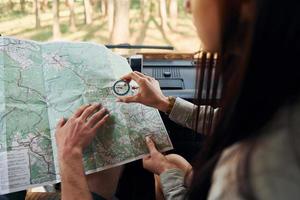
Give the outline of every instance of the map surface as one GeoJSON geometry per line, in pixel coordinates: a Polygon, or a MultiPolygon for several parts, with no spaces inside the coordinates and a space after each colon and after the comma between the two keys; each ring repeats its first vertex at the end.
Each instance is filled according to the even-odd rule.
{"type": "Polygon", "coordinates": [[[111,88],[113,83],[123,75],[131,71],[126,59],[113,53],[104,46],[91,43],[53,42],[43,43],[6,37],[0,37],[0,195],[21,190],[31,187],[53,183],[60,181],[59,170],[56,153],[55,134],[55,125],[61,117],[67,118],[80,106],[87,103],[99,102],[107,108],[111,114],[109,121],[99,132],[93,142],[84,152],[84,166],[87,174],[103,170],[139,159],[148,153],[144,140],[145,135],[151,134],[161,152],[172,149],[172,145],[163,123],[157,110],[140,104],[128,104],[117,102],[111,88]]]}

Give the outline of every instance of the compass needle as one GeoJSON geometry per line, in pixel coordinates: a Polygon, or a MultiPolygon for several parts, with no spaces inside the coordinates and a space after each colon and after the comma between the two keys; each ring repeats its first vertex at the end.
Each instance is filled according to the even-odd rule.
{"type": "Polygon", "coordinates": [[[113,85],[112,89],[114,94],[118,96],[124,96],[128,94],[129,94],[129,93],[131,89],[129,83],[126,82],[122,80],[117,80],[119,81],[116,81],[113,85]]]}

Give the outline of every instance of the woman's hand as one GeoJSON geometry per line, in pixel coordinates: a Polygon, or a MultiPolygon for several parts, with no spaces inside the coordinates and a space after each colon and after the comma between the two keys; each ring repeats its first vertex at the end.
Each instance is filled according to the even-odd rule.
{"type": "Polygon", "coordinates": [[[89,145],[96,134],[98,129],[105,123],[109,116],[105,108],[103,108],[100,104],[96,104],[92,105],[88,104],[90,105],[85,105],[80,107],[75,113],[75,114],[66,121],[62,118],[57,125],[56,130],[56,140],[58,148],[58,153],[60,160],[72,159],[72,156],[77,157],[81,157],[83,149],[89,145]]]}
{"type": "Polygon", "coordinates": [[[150,137],[147,136],[146,139],[146,143],[150,153],[150,155],[149,155],[143,159],[143,167],[149,171],[150,171],[155,174],[159,175],[169,169],[178,168],[178,167],[169,161],[168,162],[167,158],[156,149],[155,144],[150,138],[150,137]]]}
{"type": "Polygon", "coordinates": [[[141,103],[142,104],[156,108],[161,111],[164,112],[168,111],[169,103],[168,98],[164,96],[160,88],[158,81],[151,77],[145,75],[139,72],[134,71],[128,74],[121,78],[123,80],[127,82],[129,82],[133,79],[139,86],[139,92],[135,95],[133,96],[119,97],[119,101],[128,103],[133,102],[141,103]]]}

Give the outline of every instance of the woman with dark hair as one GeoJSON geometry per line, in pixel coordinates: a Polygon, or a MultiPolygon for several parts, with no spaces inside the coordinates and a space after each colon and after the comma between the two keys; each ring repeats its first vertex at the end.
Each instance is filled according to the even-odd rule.
{"type": "MultiPolygon", "coordinates": [[[[300,76],[294,63],[299,53],[300,42],[299,1],[293,0],[280,1],[276,0],[192,0],[188,4],[193,15],[195,25],[203,46],[198,61],[196,101],[194,105],[179,98],[165,97],[162,93],[156,80],[135,71],[122,78],[127,81],[135,80],[140,86],[139,92],[136,96],[119,98],[123,102],[137,102],[154,107],[168,114],[172,120],[197,131],[207,133],[204,147],[191,166],[183,157],[175,155],[164,156],[156,150],[154,142],[149,137],[145,139],[151,155],[143,159],[144,167],[155,174],[157,198],[178,199],[292,199],[300,197],[300,126],[300,76]],[[217,98],[220,84],[222,88],[221,98],[217,98]],[[216,117],[216,109],[211,109],[217,105],[219,109],[216,117]],[[205,90],[207,95],[202,96],[205,90]]],[[[67,150],[64,145],[57,146],[62,155],[68,153],[68,159],[73,161],[74,165],[60,158],[60,164],[75,168],[80,160],[80,153],[92,138],[95,132],[86,136],[75,130],[71,122],[62,122],[58,125],[57,132],[65,132],[57,135],[58,144],[72,143],[67,150]],[[73,160],[70,152],[76,152],[73,160]]],[[[72,196],[72,191],[78,187],[77,194],[87,198],[92,198],[88,191],[89,187],[86,181],[77,175],[75,180],[66,167],[62,172],[66,181],[62,181],[63,189],[62,193],[65,198],[72,196]],[[67,182],[72,178],[76,185],[67,182]]],[[[108,116],[99,121],[99,127],[103,124],[108,116]]],[[[78,112],[85,113],[88,107],[83,107],[78,112]]],[[[82,174],[82,169],[77,170],[82,174]]]]}
{"type": "MultiPolygon", "coordinates": [[[[294,199],[300,196],[300,151],[300,76],[294,64],[299,53],[300,42],[299,1],[288,0],[284,2],[277,0],[242,0],[238,1],[206,0],[192,0],[190,4],[199,36],[206,51],[218,52],[220,59],[215,72],[222,77],[223,87],[219,115],[219,122],[214,132],[207,137],[204,148],[193,164],[193,170],[188,170],[188,164],[179,159],[170,159],[156,151],[155,146],[152,141],[148,139],[148,146],[150,150],[150,156],[144,159],[144,167],[161,177],[161,181],[156,177],[156,182],[160,182],[165,199],[181,199],[185,197],[192,199],[217,199],[221,198],[234,199],[294,199]]],[[[156,90],[160,87],[151,87],[151,78],[138,74],[140,79],[135,78],[135,72],[125,77],[127,80],[134,79],[138,80],[144,78],[147,86],[142,86],[140,96],[123,98],[122,101],[129,102],[136,101],[152,106],[164,111],[169,108],[172,103],[165,97],[153,104],[149,104],[147,94],[162,94],[156,90]],[[155,90],[149,92],[149,88],[155,90]]],[[[200,89],[202,89],[201,70],[198,70],[197,78],[198,90],[198,113],[204,110],[200,106],[203,102],[200,89]]],[[[183,110],[188,110],[189,104],[181,101],[183,110]]],[[[200,118],[194,116],[197,125],[200,118]]],[[[178,109],[176,102],[172,109],[178,109]]],[[[216,90],[217,86],[211,89],[216,90]]],[[[180,116],[180,112],[175,114],[180,116]]]]}

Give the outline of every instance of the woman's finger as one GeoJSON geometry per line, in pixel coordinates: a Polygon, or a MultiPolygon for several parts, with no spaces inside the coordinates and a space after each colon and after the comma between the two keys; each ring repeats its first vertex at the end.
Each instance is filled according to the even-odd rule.
{"type": "Polygon", "coordinates": [[[146,169],[151,161],[151,155],[149,155],[145,156],[142,160],[143,164],[143,168],[145,168],[146,169]]]}
{"type": "Polygon", "coordinates": [[[91,117],[88,122],[88,126],[91,127],[95,126],[95,124],[103,118],[107,111],[103,106],[102,108],[91,117]]]}
{"type": "Polygon", "coordinates": [[[83,105],[74,113],[73,117],[76,118],[81,116],[81,115],[84,111],[84,110],[90,106],[92,105],[90,104],[86,104],[88,105],[83,105]]]}
{"type": "Polygon", "coordinates": [[[144,78],[150,81],[155,81],[156,79],[150,76],[148,76],[140,72],[136,71],[134,72],[140,76],[142,77],[140,78],[144,78]]]}
{"type": "Polygon", "coordinates": [[[120,102],[129,103],[134,102],[138,102],[138,98],[137,95],[133,95],[135,96],[126,96],[120,97],[122,96],[118,97],[118,101],[120,102]]]}
{"type": "Polygon", "coordinates": [[[84,121],[88,119],[89,116],[99,110],[101,106],[100,104],[95,104],[85,109],[81,115],[81,117],[84,121]]]}
{"type": "Polygon", "coordinates": [[[149,80],[150,82],[155,80],[156,79],[150,76],[148,76],[140,72],[136,71],[134,72],[142,78],[149,80]]]}
{"type": "Polygon", "coordinates": [[[150,153],[151,156],[152,154],[158,152],[155,146],[155,144],[149,136],[145,136],[147,137],[145,138],[148,149],[150,153]]]}
{"type": "Polygon", "coordinates": [[[122,77],[121,79],[126,81],[129,82],[132,80],[136,81],[139,85],[140,83],[141,78],[144,78],[140,76],[136,73],[134,72],[133,72],[130,73],[122,77]]]}
{"type": "Polygon", "coordinates": [[[133,72],[135,73],[141,77],[146,78],[151,77],[149,76],[148,76],[140,72],[136,71],[133,72]]]}

